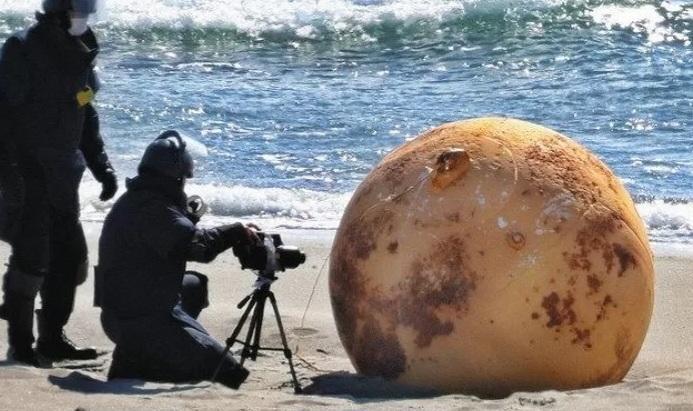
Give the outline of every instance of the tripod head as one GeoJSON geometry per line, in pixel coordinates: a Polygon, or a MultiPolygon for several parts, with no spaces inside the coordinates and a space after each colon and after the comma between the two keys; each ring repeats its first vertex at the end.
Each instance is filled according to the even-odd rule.
{"type": "Polygon", "coordinates": [[[258,277],[253,285],[254,291],[250,294],[243,298],[237,305],[237,309],[242,309],[250,300],[254,298],[258,298],[257,295],[261,293],[264,294],[271,293],[270,288],[273,283],[278,279],[273,272],[266,273],[268,272],[255,271],[258,277]]]}

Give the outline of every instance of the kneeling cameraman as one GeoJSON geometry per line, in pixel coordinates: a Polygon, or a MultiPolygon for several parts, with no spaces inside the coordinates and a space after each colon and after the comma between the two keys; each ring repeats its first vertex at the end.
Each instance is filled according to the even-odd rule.
{"type": "MultiPolygon", "coordinates": [[[[186,273],[186,261],[210,262],[220,253],[232,247],[258,244],[260,240],[253,230],[239,223],[208,229],[200,229],[195,226],[199,217],[191,211],[184,189],[186,179],[192,177],[193,162],[180,135],[174,131],[166,131],[148,146],[139,166],[138,176],[127,181],[127,191],[116,203],[106,219],[100,241],[96,283],[96,303],[102,307],[102,324],[105,332],[116,345],[108,378],[130,378],[174,382],[210,380],[225,350],[195,319],[207,301],[206,277],[197,273],[186,273]]],[[[224,360],[216,380],[232,388],[238,388],[249,375],[229,354],[224,360]]]]}

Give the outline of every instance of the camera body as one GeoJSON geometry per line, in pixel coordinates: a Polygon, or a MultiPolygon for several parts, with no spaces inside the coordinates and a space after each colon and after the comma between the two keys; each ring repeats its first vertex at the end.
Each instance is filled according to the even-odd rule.
{"type": "Polygon", "coordinates": [[[249,269],[257,271],[260,276],[273,279],[276,272],[295,268],[304,263],[306,259],[306,255],[297,247],[284,245],[280,235],[261,232],[256,232],[261,241],[260,245],[234,247],[233,251],[235,256],[239,259],[242,269],[249,269]]]}

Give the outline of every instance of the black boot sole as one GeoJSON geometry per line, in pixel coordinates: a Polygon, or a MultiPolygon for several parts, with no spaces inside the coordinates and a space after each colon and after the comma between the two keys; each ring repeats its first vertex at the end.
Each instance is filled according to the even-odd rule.
{"type": "Polygon", "coordinates": [[[84,350],[76,351],[68,353],[62,352],[51,352],[50,350],[42,349],[37,347],[37,353],[53,361],[79,361],[94,360],[99,357],[97,350],[84,350]]]}

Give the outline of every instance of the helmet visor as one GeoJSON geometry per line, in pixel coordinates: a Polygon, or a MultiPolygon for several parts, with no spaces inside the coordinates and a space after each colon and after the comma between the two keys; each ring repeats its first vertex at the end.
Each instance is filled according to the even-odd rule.
{"type": "Polygon", "coordinates": [[[72,8],[72,12],[77,15],[83,16],[87,16],[93,14],[97,12],[99,7],[98,6],[99,0],[71,0],[72,8]]]}

